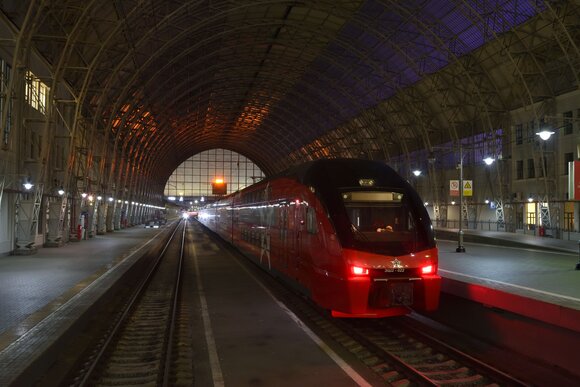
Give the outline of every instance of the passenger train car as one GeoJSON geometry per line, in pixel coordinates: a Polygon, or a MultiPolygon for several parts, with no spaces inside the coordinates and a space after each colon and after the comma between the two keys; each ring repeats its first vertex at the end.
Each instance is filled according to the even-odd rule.
{"type": "Polygon", "coordinates": [[[441,278],[438,274],[438,252],[430,219],[421,199],[408,182],[382,162],[351,159],[325,159],[307,163],[267,179],[228,196],[199,211],[199,221],[273,274],[295,286],[320,306],[331,311],[334,317],[367,317],[376,318],[406,314],[412,309],[428,311],[438,308],[441,278]]]}

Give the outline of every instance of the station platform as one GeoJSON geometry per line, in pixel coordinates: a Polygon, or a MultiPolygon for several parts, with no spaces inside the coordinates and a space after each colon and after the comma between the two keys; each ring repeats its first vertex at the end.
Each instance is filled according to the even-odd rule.
{"type": "Polygon", "coordinates": [[[463,230],[463,239],[466,252],[460,253],[456,252],[459,242],[458,229],[436,229],[436,236],[438,240],[440,268],[439,273],[443,278],[441,291],[561,327],[573,330],[580,333],[580,270],[575,270],[580,258],[578,241],[566,240],[513,233],[473,230],[463,230]]]}
{"type": "MultiPolygon", "coordinates": [[[[49,346],[99,290],[115,279],[115,272],[134,261],[163,230],[137,226],[58,248],[40,248],[36,255],[0,257],[0,379],[0,385],[7,385],[35,359],[36,353],[49,346]]],[[[578,259],[578,242],[515,234],[464,230],[466,253],[457,253],[457,229],[437,229],[443,292],[452,294],[580,332],[580,271],[574,270],[578,259]]],[[[278,364],[287,368],[279,373],[285,376],[287,385],[297,384],[297,376],[308,377],[313,386],[320,377],[333,376],[334,385],[365,385],[366,376],[344,363],[335,353],[325,351],[312,333],[305,330],[260,286],[229,261],[216,259],[211,243],[203,243],[204,249],[197,252],[201,272],[204,276],[228,270],[228,287],[215,286],[217,279],[204,281],[211,319],[215,324],[213,334],[220,352],[224,377],[233,380],[245,372],[244,378],[251,377],[247,367],[241,367],[239,358],[245,356],[241,348],[250,346],[257,356],[266,353],[263,378],[278,364]],[[318,374],[308,373],[288,364],[300,358],[306,364],[314,364],[318,374]],[[243,318],[232,325],[229,308],[235,308],[243,318]],[[275,348],[287,347],[291,338],[291,352],[275,352],[275,348]]]]}
{"type": "MultiPolygon", "coordinates": [[[[192,298],[203,297],[203,302],[194,305],[199,312],[197,320],[193,321],[192,348],[205,348],[194,352],[194,369],[196,385],[263,385],[292,386],[299,385],[368,386],[380,384],[380,378],[361,363],[349,365],[349,356],[354,364],[354,356],[341,348],[332,349],[285,307],[245,268],[212,241],[199,224],[193,223],[194,259],[198,276],[189,280],[189,284],[204,284],[188,291],[192,298]]],[[[2,315],[0,322],[0,386],[23,385],[36,385],[43,369],[50,367],[42,353],[46,351],[56,352],[60,338],[89,307],[99,297],[146,251],[146,246],[161,236],[163,230],[136,226],[77,243],[72,243],[57,249],[40,248],[37,254],[29,256],[12,256],[0,257],[0,308],[2,315]]]]}

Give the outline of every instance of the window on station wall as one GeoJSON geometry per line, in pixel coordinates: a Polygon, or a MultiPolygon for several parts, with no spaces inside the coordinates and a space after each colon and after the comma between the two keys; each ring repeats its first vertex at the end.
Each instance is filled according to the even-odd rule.
{"type": "Polygon", "coordinates": [[[5,123],[2,123],[3,130],[2,137],[4,146],[8,144],[11,127],[12,119],[12,99],[7,99],[8,93],[8,88],[10,80],[11,72],[11,66],[2,58],[0,58],[0,119],[5,119],[5,123]]]}
{"type": "Polygon", "coordinates": [[[215,178],[222,178],[227,185],[227,194],[240,190],[264,178],[264,174],[260,168],[248,158],[235,152],[223,149],[213,149],[198,154],[183,162],[173,173],[166,184],[164,192],[166,197],[174,196],[178,201],[180,197],[188,201],[198,200],[202,197],[212,197],[212,183],[215,178]]]}
{"type": "Polygon", "coordinates": [[[535,172],[534,163],[534,159],[528,159],[527,162],[527,170],[528,168],[527,178],[535,178],[535,172]]]}
{"type": "Polygon", "coordinates": [[[517,124],[515,128],[515,133],[516,145],[520,145],[523,144],[523,125],[521,124],[517,124]]]}
{"type": "Polygon", "coordinates": [[[524,174],[523,161],[524,160],[517,160],[516,163],[516,179],[520,180],[523,179],[524,174]]]}
{"type": "Polygon", "coordinates": [[[48,102],[49,87],[37,77],[30,71],[27,71],[25,78],[25,98],[26,102],[41,113],[46,115],[46,110],[48,102]]]}
{"type": "Polygon", "coordinates": [[[549,166],[547,157],[543,157],[543,162],[541,159],[541,167],[538,174],[540,178],[541,177],[547,176],[549,175],[548,170],[549,166]]]}
{"type": "Polygon", "coordinates": [[[527,128],[526,141],[528,143],[532,142],[534,139],[535,133],[536,131],[535,120],[531,120],[528,124],[527,128]]]}

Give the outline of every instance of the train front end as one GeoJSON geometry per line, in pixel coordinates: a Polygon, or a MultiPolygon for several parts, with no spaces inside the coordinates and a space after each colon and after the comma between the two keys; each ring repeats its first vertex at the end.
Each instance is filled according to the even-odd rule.
{"type": "Polygon", "coordinates": [[[333,291],[328,292],[329,297],[335,296],[331,302],[332,315],[338,317],[386,317],[406,314],[412,310],[431,311],[438,309],[441,279],[438,273],[438,252],[430,219],[421,199],[412,187],[391,169],[384,165],[378,167],[353,169],[350,174],[343,170],[342,178],[336,182],[334,194],[326,190],[329,213],[341,245],[341,273],[334,277],[333,291]]]}

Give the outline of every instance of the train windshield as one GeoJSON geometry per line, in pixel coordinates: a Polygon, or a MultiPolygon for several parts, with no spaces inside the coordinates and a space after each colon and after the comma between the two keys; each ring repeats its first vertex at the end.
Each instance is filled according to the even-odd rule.
{"type": "Polygon", "coordinates": [[[352,191],[342,193],[342,197],[350,223],[353,238],[355,246],[362,250],[398,255],[407,254],[422,248],[418,235],[422,233],[417,228],[409,203],[403,192],[389,191],[352,191]]]}

